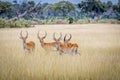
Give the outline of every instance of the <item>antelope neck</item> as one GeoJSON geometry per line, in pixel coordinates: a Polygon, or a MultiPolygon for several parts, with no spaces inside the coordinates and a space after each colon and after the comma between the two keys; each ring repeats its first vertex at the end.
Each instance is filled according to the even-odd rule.
{"type": "Polygon", "coordinates": [[[26,41],[23,41],[23,48],[25,51],[26,47],[26,41]]]}
{"type": "Polygon", "coordinates": [[[40,42],[42,47],[44,47],[44,42],[42,41],[40,42]]]}

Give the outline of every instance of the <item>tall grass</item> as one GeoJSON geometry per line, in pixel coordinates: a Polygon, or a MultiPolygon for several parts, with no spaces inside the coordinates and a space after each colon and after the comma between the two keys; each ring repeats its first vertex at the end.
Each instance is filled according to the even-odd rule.
{"type": "Polygon", "coordinates": [[[0,29],[0,80],[120,80],[120,33],[120,29],[119,25],[103,24],[83,24],[81,25],[45,25],[41,26],[41,27],[37,26],[34,28],[29,28],[13,29],[15,28],[9,29],[0,29]],[[81,56],[77,55],[71,55],[67,54],[59,55],[58,52],[54,51],[49,51],[47,52],[43,49],[41,47],[36,35],[38,30],[46,30],[48,34],[46,39],[44,40],[47,42],[53,41],[52,38],[52,33],[55,32],[62,32],[64,36],[66,32],[67,33],[71,33],[73,35],[72,37],[71,42],[78,43],[80,48],[81,56]],[[19,34],[21,30],[25,31],[27,30],[29,34],[27,41],[33,40],[36,44],[36,46],[35,51],[31,53],[25,52],[24,51],[22,47],[22,42],[19,38],[19,34]]]}

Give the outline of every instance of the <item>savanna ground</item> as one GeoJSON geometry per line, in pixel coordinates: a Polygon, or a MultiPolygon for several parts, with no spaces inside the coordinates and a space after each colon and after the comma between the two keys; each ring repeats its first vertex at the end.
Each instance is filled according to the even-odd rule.
{"type": "Polygon", "coordinates": [[[120,26],[116,24],[82,24],[80,25],[40,25],[33,28],[24,28],[16,29],[14,28],[10,29],[8,28],[0,29],[0,80],[120,80],[120,26]],[[60,32],[64,35],[67,33],[71,33],[72,37],[71,42],[76,43],[78,43],[81,54],[80,56],[78,55],[71,55],[67,54],[59,55],[58,52],[53,51],[49,51],[47,52],[43,49],[41,47],[38,39],[37,38],[37,34],[38,30],[45,31],[47,31],[47,37],[44,41],[49,42],[53,41],[53,32],[60,32]],[[35,52],[29,53],[24,52],[22,44],[22,40],[19,39],[21,30],[26,31],[28,31],[29,35],[28,39],[26,40],[28,41],[33,40],[36,44],[35,52]]]}

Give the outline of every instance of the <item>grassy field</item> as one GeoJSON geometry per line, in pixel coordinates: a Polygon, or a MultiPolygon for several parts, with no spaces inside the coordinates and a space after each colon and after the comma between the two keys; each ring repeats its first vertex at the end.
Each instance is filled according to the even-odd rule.
{"type": "Polygon", "coordinates": [[[0,80],[120,80],[120,25],[114,24],[83,24],[81,25],[40,25],[33,28],[24,28],[16,29],[14,28],[10,29],[8,28],[0,29],[0,80]],[[38,39],[37,38],[37,34],[38,30],[45,31],[47,31],[48,34],[45,40],[46,42],[50,42],[53,41],[53,32],[60,32],[64,35],[67,33],[71,33],[72,37],[71,42],[76,43],[78,43],[81,54],[81,56],[77,55],[71,55],[67,54],[59,55],[58,52],[53,51],[49,51],[47,52],[43,49],[41,47],[38,39]],[[35,52],[29,53],[24,52],[22,45],[22,40],[19,39],[21,30],[26,31],[28,31],[29,35],[29,36],[27,40],[28,41],[33,40],[36,44],[35,52]]]}

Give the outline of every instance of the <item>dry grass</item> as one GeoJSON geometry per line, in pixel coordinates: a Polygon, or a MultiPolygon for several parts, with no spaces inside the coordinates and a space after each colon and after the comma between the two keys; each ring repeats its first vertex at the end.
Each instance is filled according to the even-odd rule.
{"type": "Polygon", "coordinates": [[[0,29],[0,80],[120,80],[120,26],[116,24],[117,25],[107,24],[83,24],[81,25],[45,25],[43,26],[41,25],[34,28],[8,29],[0,29]],[[43,50],[40,46],[39,40],[37,39],[37,35],[36,35],[38,30],[46,30],[48,34],[47,39],[46,37],[45,41],[53,41],[52,36],[53,32],[62,32],[63,34],[67,33],[71,33],[73,36],[71,42],[78,43],[80,48],[81,54],[81,56],[77,55],[70,55],[66,54],[62,55],[58,55],[58,52],[53,52],[51,51],[47,52],[43,50]],[[36,45],[36,47],[35,52],[29,54],[24,52],[22,46],[22,42],[19,38],[19,34],[21,30],[26,30],[29,32],[29,36],[28,41],[31,40],[35,41],[36,45]]]}

